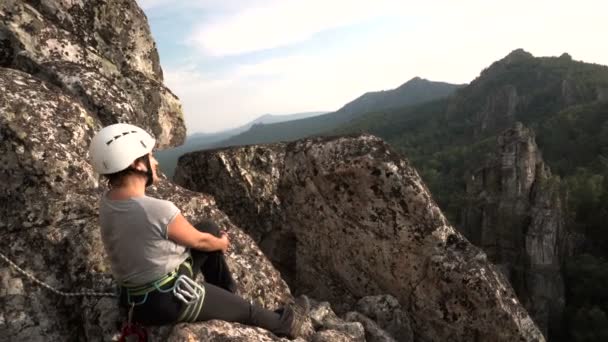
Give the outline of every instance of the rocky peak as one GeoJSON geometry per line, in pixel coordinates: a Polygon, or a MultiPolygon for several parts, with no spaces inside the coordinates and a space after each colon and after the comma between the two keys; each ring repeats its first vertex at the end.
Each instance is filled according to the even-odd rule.
{"type": "Polygon", "coordinates": [[[559,193],[559,182],[551,176],[549,168],[544,162],[535,141],[534,131],[517,122],[513,128],[506,130],[498,139],[498,152],[488,159],[485,165],[471,174],[467,182],[467,192],[469,203],[463,213],[464,221],[462,225],[465,234],[470,241],[487,252],[489,259],[495,263],[510,281],[519,297],[546,336],[559,332],[564,300],[563,280],[560,269],[564,254],[561,243],[564,239],[564,215],[559,193]]]}
{"type": "Polygon", "coordinates": [[[466,135],[471,135],[480,140],[496,136],[519,121],[525,122],[543,120],[553,113],[557,113],[569,107],[597,101],[605,98],[606,80],[608,76],[608,67],[574,61],[566,54],[559,57],[535,57],[523,50],[519,49],[512,52],[504,58],[491,64],[468,86],[459,90],[456,95],[450,98],[447,113],[451,120],[461,122],[466,135]],[[590,78],[590,74],[597,75],[590,78]]]}
{"type": "Polygon", "coordinates": [[[500,61],[507,64],[519,62],[520,61],[530,59],[535,57],[530,53],[520,48],[515,50],[514,50],[500,61]]]}
{"type": "Polygon", "coordinates": [[[238,224],[243,226],[280,270],[294,290],[333,303],[339,312],[351,311],[360,298],[375,294],[387,294],[395,297],[410,318],[414,340],[444,340],[467,341],[473,338],[484,341],[543,340],[543,336],[532,322],[501,273],[487,261],[484,253],[472,245],[447,222],[414,168],[380,139],[369,135],[348,137],[308,139],[295,142],[190,153],[180,158],[175,178],[176,182],[192,190],[211,193],[220,207],[238,224]]]}
{"type": "Polygon", "coordinates": [[[506,131],[498,137],[498,143],[500,151],[501,184],[502,194],[513,199],[525,197],[530,193],[532,186],[538,177],[544,180],[550,176],[550,172],[542,160],[541,154],[536,144],[534,132],[519,122],[516,122],[513,128],[506,131]]]}
{"type": "Polygon", "coordinates": [[[405,88],[409,86],[414,86],[426,83],[429,83],[429,81],[419,77],[417,76],[409,80],[403,84],[399,87],[396,89],[401,89],[405,88]]]}

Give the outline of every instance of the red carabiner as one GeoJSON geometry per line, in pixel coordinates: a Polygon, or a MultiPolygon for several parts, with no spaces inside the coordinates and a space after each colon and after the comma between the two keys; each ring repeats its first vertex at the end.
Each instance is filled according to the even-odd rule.
{"type": "Polygon", "coordinates": [[[137,324],[126,323],[123,327],[121,331],[121,335],[118,342],[147,342],[147,331],[141,326],[137,324]]]}

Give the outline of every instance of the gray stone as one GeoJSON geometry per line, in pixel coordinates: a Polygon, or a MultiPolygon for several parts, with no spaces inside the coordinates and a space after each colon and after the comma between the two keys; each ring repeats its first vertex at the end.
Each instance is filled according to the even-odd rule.
{"type": "Polygon", "coordinates": [[[364,337],[358,336],[360,337],[356,338],[345,332],[332,330],[325,330],[317,333],[312,337],[312,342],[363,342],[365,341],[364,337]]]}
{"type": "Polygon", "coordinates": [[[252,327],[239,324],[228,323],[223,321],[211,321],[207,323],[191,324],[183,324],[176,326],[174,331],[167,341],[168,342],[212,341],[223,342],[262,342],[289,341],[288,339],[280,338],[265,330],[260,328],[252,327]]]}
{"type": "Polygon", "coordinates": [[[368,135],[346,137],[308,139],[288,144],[274,144],[189,153],[181,158],[175,176],[176,182],[192,190],[212,193],[220,207],[236,222],[246,228],[290,283],[292,289],[332,303],[337,312],[349,312],[359,298],[372,294],[385,293],[394,296],[407,312],[415,339],[467,341],[474,337],[481,341],[544,340],[542,335],[518,300],[508,282],[496,268],[480,255],[482,251],[472,245],[448,223],[418,175],[408,162],[378,138],[368,135]]]}
{"type": "Polygon", "coordinates": [[[0,3],[0,66],[20,70],[46,81],[48,85],[60,87],[105,125],[117,122],[129,122],[147,129],[157,136],[159,148],[181,145],[185,137],[185,129],[180,102],[162,83],[163,79],[157,52],[145,15],[134,0],[104,0],[76,1],[47,0],[35,2],[7,0],[0,3]]]}
{"type": "Polygon", "coordinates": [[[312,307],[309,314],[316,329],[320,329],[320,328],[328,323],[337,322],[339,319],[332,309],[328,302],[321,302],[312,307]]]}
{"type": "Polygon", "coordinates": [[[379,327],[387,332],[399,342],[413,341],[413,334],[410,321],[407,312],[403,310],[399,302],[394,296],[386,295],[378,295],[374,296],[368,296],[360,299],[355,306],[356,310],[375,321],[379,327]]]}
{"type": "MultiPolygon", "coordinates": [[[[362,324],[364,328],[365,332],[365,340],[368,342],[396,342],[398,341],[385,331],[379,327],[377,323],[368,317],[360,313],[356,312],[349,312],[345,315],[345,319],[352,322],[358,322],[362,324]]],[[[411,341],[413,340],[398,340],[401,342],[411,341]]]]}

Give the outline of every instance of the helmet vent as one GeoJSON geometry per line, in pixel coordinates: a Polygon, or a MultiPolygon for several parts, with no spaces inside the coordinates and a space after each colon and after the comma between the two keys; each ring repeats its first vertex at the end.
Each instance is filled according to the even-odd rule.
{"type": "MultiPolygon", "coordinates": [[[[137,133],[137,131],[133,130],[131,131],[123,132],[120,136],[120,134],[113,137],[113,138],[106,142],[106,146],[107,144],[108,146],[113,142],[119,138],[123,136],[127,135],[131,133],[137,133]]],[[[143,142],[142,143],[143,145],[143,142]]],[[[145,145],[144,146],[145,148],[145,145]]]]}
{"type": "Polygon", "coordinates": [[[147,148],[147,147],[143,141],[141,139],[140,141],[141,145],[145,148],[147,148]]]}

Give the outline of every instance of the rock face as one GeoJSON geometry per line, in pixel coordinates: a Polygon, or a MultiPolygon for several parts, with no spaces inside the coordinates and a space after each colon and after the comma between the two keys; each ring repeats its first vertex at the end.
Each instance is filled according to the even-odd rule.
{"type": "MultiPolygon", "coordinates": [[[[97,215],[98,198],[100,194],[96,177],[87,161],[87,146],[94,132],[101,127],[100,122],[77,101],[56,87],[47,84],[20,71],[0,69],[0,133],[2,140],[0,147],[1,194],[0,227],[3,238],[0,244],[0,250],[17,263],[54,287],[68,291],[87,287],[110,292],[111,279],[99,237],[97,215]]],[[[78,340],[108,340],[117,330],[118,310],[114,299],[62,299],[29,282],[2,263],[0,267],[0,280],[3,285],[0,293],[2,334],[10,340],[47,341],[62,341],[74,336],[78,340]]],[[[278,273],[249,237],[232,224],[226,216],[218,210],[211,197],[190,192],[163,181],[150,195],[172,200],[193,221],[203,218],[212,218],[229,231],[234,246],[228,258],[244,296],[271,308],[291,300],[289,290],[278,273]]]]}
{"type": "MultiPolygon", "coordinates": [[[[65,291],[75,291],[84,288],[107,292],[113,291],[111,276],[100,239],[97,219],[98,199],[104,189],[88,162],[87,149],[93,134],[103,126],[115,122],[127,122],[139,125],[156,135],[160,148],[182,143],[185,131],[179,101],[162,83],[162,75],[156,50],[144,14],[132,0],[82,1],[0,1],[0,204],[0,251],[26,270],[52,286],[65,291]]],[[[34,284],[0,261],[0,341],[108,341],[116,338],[121,318],[115,298],[61,298],[34,284]]],[[[151,190],[151,195],[174,201],[185,216],[194,221],[204,218],[214,219],[230,234],[232,245],[228,260],[239,284],[239,292],[245,297],[271,309],[293,299],[285,282],[252,240],[230,221],[217,207],[211,196],[191,192],[163,180],[151,190]]],[[[241,340],[277,341],[281,339],[260,330],[229,323],[201,323],[152,330],[151,340],[205,340],[236,340],[230,336],[241,336],[241,340]]]]}
{"type": "Polygon", "coordinates": [[[377,137],[362,136],[306,140],[290,143],[191,153],[181,157],[175,177],[178,183],[192,190],[211,193],[216,199],[219,207],[230,215],[231,219],[252,235],[273,262],[278,265],[296,290],[330,302],[342,313],[352,308],[358,299],[368,295],[387,294],[395,297],[408,315],[415,341],[468,341],[474,339],[480,341],[545,340],[516,297],[507,281],[481,250],[473,246],[448,224],[415,170],[377,137]],[[295,255],[284,252],[292,246],[296,247],[295,255]]]}
{"type": "MultiPolygon", "coordinates": [[[[57,289],[69,292],[90,289],[105,292],[114,291],[108,263],[100,239],[97,219],[99,197],[106,189],[88,163],[88,146],[93,134],[103,126],[116,122],[128,122],[141,126],[155,135],[160,147],[175,146],[183,141],[185,131],[179,101],[162,83],[162,75],[154,42],[150,36],[146,18],[133,0],[114,0],[68,1],[62,0],[18,1],[0,1],[0,191],[0,251],[28,272],[57,289]]],[[[113,297],[60,297],[26,279],[2,261],[0,265],[0,341],[116,341],[121,322],[125,319],[113,297]]],[[[287,284],[252,239],[219,210],[211,196],[186,190],[163,179],[159,184],[150,188],[149,195],[173,201],[190,221],[212,219],[228,232],[232,245],[227,258],[242,296],[270,309],[293,300],[287,284]]],[[[213,321],[149,329],[150,341],[286,341],[264,330],[233,323],[213,321]]],[[[308,340],[325,341],[361,341],[364,331],[360,323],[347,322],[337,317],[332,326],[319,325],[316,332],[309,326],[308,340]],[[338,329],[343,326],[356,326],[356,334],[338,329]]]]}
{"type": "Polygon", "coordinates": [[[532,131],[518,123],[515,127],[504,132],[499,139],[499,150],[496,156],[489,159],[485,165],[472,174],[467,184],[467,194],[471,197],[471,202],[464,211],[463,230],[470,241],[484,250],[508,278],[522,302],[547,337],[559,332],[561,324],[561,316],[565,302],[563,281],[560,269],[565,246],[560,245],[565,239],[563,210],[559,195],[559,185],[543,161],[532,131]]]}
{"type": "Polygon", "coordinates": [[[134,0],[103,0],[79,1],[43,0],[39,1],[5,0],[0,3],[0,67],[17,69],[43,80],[47,84],[59,87],[67,95],[77,99],[80,104],[105,126],[117,122],[129,122],[148,128],[158,139],[160,148],[179,145],[184,141],[185,131],[179,100],[162,83],[163,77],[155,44],[151,37],[146,17],[134,0]]]}

